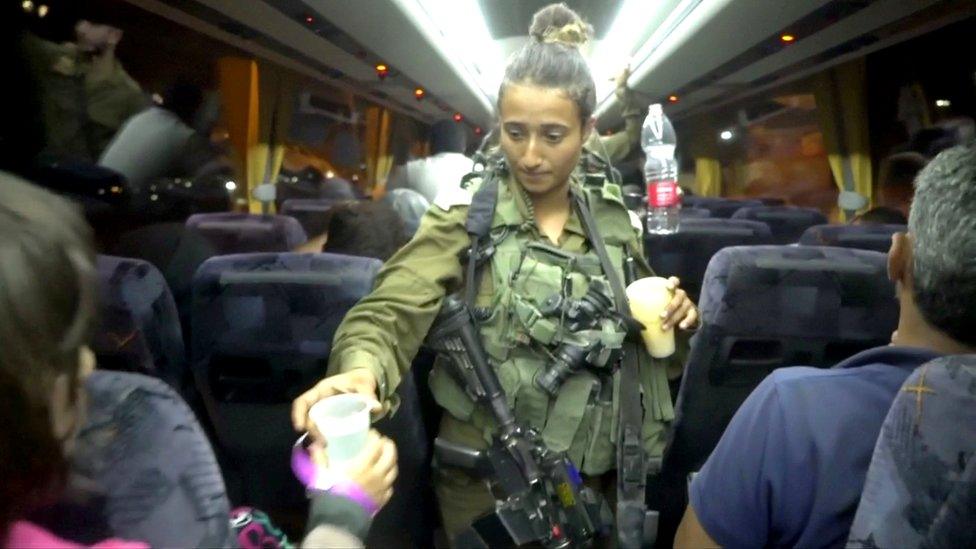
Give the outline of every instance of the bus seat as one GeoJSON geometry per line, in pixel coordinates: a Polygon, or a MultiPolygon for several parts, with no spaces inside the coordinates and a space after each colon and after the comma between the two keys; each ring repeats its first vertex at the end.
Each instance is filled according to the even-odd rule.
{"type": "MultiPolygon", "coordinates": [[[[306,505],[303,489],[292,476],[289,465],[291,447],[297,437],[290,420],[291,401],[325,376],[334,333],[349,309],[370,292],[382,262],[375,259],[332,254],[264,253],[213,257],[202,265],[194,279],[192,368],[214,429],[219,449],[236,469],[232,491],[235,499],[266,510],[302,511],[306,505]]],[[[395,415],[378,422],[375,427],[398,443],[400,474],[393,499],[376,518],[374,529],[378,537],[399,526],[409,532],[409,521],[424,524],[414,513],[423,512],[423,506],[409,500],[425,487],[417,485],[430,459],[423,419],[413,378],[406,375],[398,388],[401,404],[395,415]]]]}
{"type": "Polygon", "coordinates": [[[828,224],[810,227],[804,232],[799,241],[800,245],[828,246],[863,249],[887,253],[890,248],[893,234],[907,231],[907,226],[896,224],[858,225],[832,225],[828,224]]]}
{"type": "Polygon", "coordinates": [[[804,208],[789,206],[753,206],[740,209],[733,214],[732,219],[745,219],[763,222],[770,226],[774,244],[792,244],[798,241],[805,230],[812,226],[827,223],[827,218],[818,210],[811,208],[804,208]]]}
{"type": "Polygon", "coordinates": [[[228,519],[230,507],[221,473],[209,442],[192,412],[176,392],[160,380],[134,373],[96,371],[87,379],[88,405],[86,421],[79,433],[76,447],[71,456],[72,472],[92,481],[104,492],[103,511],[114,537],[143,541],[154,547],[226,547],[232,540],[228,519]]]}
{"type": "Polygon", "coordinates": [[[663,458],[662,470],[666,507],[662,512],[659,540],[671,539],[687,502],[686,477],[704,464],[738,407],[767,374],[779,367],[801,365],[827,368],[863,350],[887,344],[897,324],[899,311],[893,287],[886,274],[886,255],[877,252],[842,248],[793,246],[745,246],[722,249],[712,259],[707,269],[700,305],[703,326],[692,339],[691,348],[675,407],[676,415],[663,458]]]}
{"type": "Polygon", "coordinates": [[[976,422],[976,355],[956,355],[940,358],[921,366],[906,380],[888,412],[875,448],[851,531],[847,547],[976,547],[976,535],[972,527],[976,487],[976,422]]]}
{"type": "Polygon", "coordinates": [[[288,252],[303,243],[308,239],[300,223],[294,218],[282,215],[264,215],[228,212],[196,214],[189,217],[186,222],[187,227],[200,233],[209,239],[219,254],[271,252],[288,252]]]}
{"type": "Polygon", "coordinates": [[[175,302],[163,276],[158,269],[148,262],[136,259],[99,255],[96,262],[99,278],[100,323],[93,340],[93,347],[100,369],[130,371],[159,377],[181,392],[188,389],[189,378],[183,337],[175,302]]]}
{"type": "Polygon", "coordinates": [[[707,197],[689,196],[683,198],[683,204],[689,207],[694,207],[708,209],[711,213],[710,217],[717,218],[731,218],[733,214],[741,208],[755,206],[761,206],[762,202],[758,200],[750,200],[732,199],[717,197],[707,197]]]}
{"type": "Polygon", "coordinates": [[[705,208],[697,207],[692,207],[682,207],[679,212],[681,219],[692,219],[711,218],[711,211],[705,208]]]}
{"type": "Polygon", "coordinates": [[[325,233],[327,229],[328,211],[340,201],[330,199],[288,199],[283,202],[280,213],[293,217],[299,221],[308,236],[313,238],[325,233]]]}
{"type": "Polygon", "coordinates": [[[715,253],[728,246],[769,244],[771,240],[769,228],[763,223],[744,220],[714,219],[681,219],[678,232],[666,235],[646,234],[644,238],[645,253],[650,265],[659,276],[676,276],[680,278],[682,286],[693,300],[697,302],[708,263],[715,253]]]}

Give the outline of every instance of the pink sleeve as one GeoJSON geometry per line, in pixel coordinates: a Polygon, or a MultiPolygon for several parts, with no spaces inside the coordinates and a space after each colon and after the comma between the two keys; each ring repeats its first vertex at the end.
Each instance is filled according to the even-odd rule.
{"type": "MultiPolygon", "coordinates": [[[[84,549],[85,546],[63,539],[27,521],[18,521],[12,525],[8,533],[5,546],[26,549],[84,549]]],[[[90,546],[94,549],[148,549],[149,547],[146,543],[109,539],[90,546]]]]}

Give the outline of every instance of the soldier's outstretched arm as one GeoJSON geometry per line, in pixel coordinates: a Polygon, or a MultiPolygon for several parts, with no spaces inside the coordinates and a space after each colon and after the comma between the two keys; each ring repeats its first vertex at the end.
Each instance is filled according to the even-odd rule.
{"type": "Polygon", "coordinates": [[[375,289],[348,312],[336,333],[328,367],[328,377],[296,400],[292,409],[293,422],[298,430],[305,427],[308,408],[322,398],[341,392],[373,393],[385,411],[394,405],[394,393],[402,376],[409,368],[440,308],[446,294],[457,289],[462,281],[462,268],[457,254],[470,244],[464,226],[471,194],[459,189],[462,194],[431,206],[414,238],[388,261],[378,274],[375,289]],[[353,376],[339,375],[355,372],[353,376]]]}

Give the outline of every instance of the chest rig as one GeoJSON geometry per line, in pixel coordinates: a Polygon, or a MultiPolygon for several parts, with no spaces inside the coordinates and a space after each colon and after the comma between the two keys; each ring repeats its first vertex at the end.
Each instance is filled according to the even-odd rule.
{"type": "MultiPolygon", "coordinates": [[[[584,474],[597,475],[613,468],[618,443],[621,395],[620,355],[627,335],[629,313],[622,290],[629,242],[634,238],[626,210],[605,195],[610,191],[602,176],[589,176],[582,185],[572,187],[573,206],[590,243],[589,249],[576,254],[539,241],[521,225],[534,222],[518,213],[506,182],[505,166],[499,163],[480,173],[481,182],[472,199],[465,227],[473,243],[460,259],[466,269],[464,297],[477,318],[482,341],[518,421],[542,433],[545,443],[555,451],[564,451],[584,474]],[[600,219],[599,233],[594,219],[600,219]],[[603,246],[593,245],[597,237],[603,246]]],[[[494,426],[448,369],[435,367],[430,384],[436,400],[452,415],[488,433],[494,426]]],[[[638,386],[644,382],[635,375],[628,392],[634,393],[638,451],[642,448],[640,429],[643,414],[638,386]]],[[[655,414],[656,419],[666,421],[672,419],[655,414]]]]}

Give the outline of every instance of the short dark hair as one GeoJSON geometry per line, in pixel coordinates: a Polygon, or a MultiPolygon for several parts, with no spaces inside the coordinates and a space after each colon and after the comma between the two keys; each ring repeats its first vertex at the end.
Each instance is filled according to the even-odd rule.
{"type": "Polygon", "coordinates": [[[912,188],[915,178],[929,160],[920,153],[910,151],[893,154],[885,158],[881,163],[878,184],[879,189],[894,188],[912,188]]]}
{"type": "Polygon", "coordinates": [[[467,145],[467,139],[463,125],[453,120],[441,120],[432,125],[430,132],[430,137],[431,153],[436,154],[448,152],[463,153],[467,145]]]}
{"type": "Polygon", "coordinates": [[[585,125],[594,112],[596,104],[595,84],[587,63],[578,48],[586,43],[592,33],[592,27],[581,19],[579,15],[564,3],[549,4],[534,15],[529,31],[531,41],[515,54],[509,62],[498,94],[499,111],[506,88],[513,84],[525,84],[562,90],[577,106],[582,125],[585,125]]]}
{"type": "Polygon", "coordinates": [[[888,207],[875,207],[858,216],[854,221],[861,224],[898,224],[903,225],[907,224],[907,218],[902,212],[896,209],[888,207]]]}
{"type": "Polygon", "coordinates": [[[324,252],[375,258],[386,262],[407,240],[403,222],[390,205],[381,201],[361,201],[341,204],[331,209],[326,242],[323,248],[324,252]]]}
{"type": "Polygon", "coordinates": [[[916,179],[916,190],[909,217],[909,231],[913,238],[913,291],[915,302],[922,314],[930,324],[953,339],[966,345],[976,345],[976,275],[976,196],[976,144],[955,147],[942,152],[925,167],[916,179]]]}
{"type": "Polygon", "coordinates": [[[80,348],[90,341],[95,325],[96,303],[96,279],[91,232],[76,207],[64,199],[8,174],[0,172],[0,343],[0,451],[0,540],[8,526],[59,487],[66,474],[66,466],[60,442],[52,434],[48,398],[55,378],[66,373],[76,390],[80,390],[77,378],[80,348]]]}

